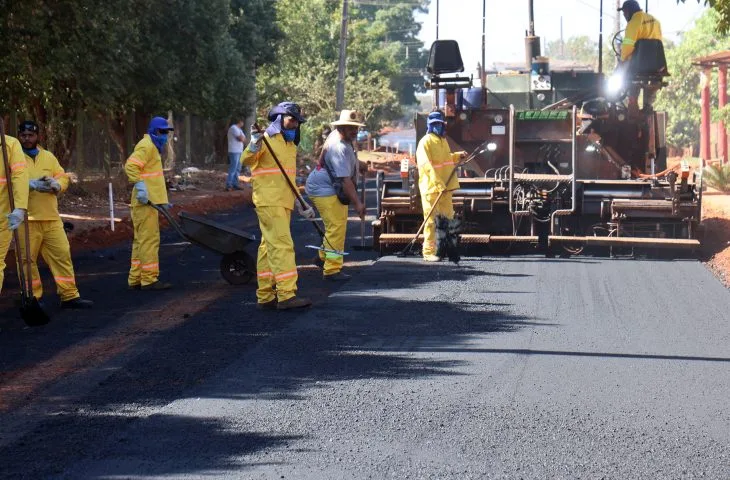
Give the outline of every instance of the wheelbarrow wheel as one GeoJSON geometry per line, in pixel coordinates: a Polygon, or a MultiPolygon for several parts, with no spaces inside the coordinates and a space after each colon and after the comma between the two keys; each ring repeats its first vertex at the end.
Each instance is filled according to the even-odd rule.
{"type": "Polygon", "coordinates": [[[244,252],[238,252],[228,254],[223,256],[220,265],[220,270],[223,277],[227,282],[233,285],[242,285],[250,282],[256,276],[256,264],[254,260],[251,256],[244,252]]]}

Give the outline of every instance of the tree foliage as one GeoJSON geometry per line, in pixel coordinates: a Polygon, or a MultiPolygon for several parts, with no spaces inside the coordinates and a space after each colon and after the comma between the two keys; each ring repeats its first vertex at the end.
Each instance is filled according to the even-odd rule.
{"type": "Polygon", "coordinates": [[[254,87],[252,73],[254,66],[272,59],[271,45],[279,36],[275,24],[274,11],[267,0],[164,0],[162,4],[137,0],[110,0],[103,2],[84,0],[27,0],[23,2],[5,1],[0,9],[0,32],[6,41],[6,49],[0,61],[0,74],[4,80],[0,109],[37,119],[45,126],[48,144],[62,160],[68,160],[72,149],[74,129],[80,112],[124,124],[125,113],[134,110],[140,119],[171,110],[191,113],[209,118],[223,118],[246,109],[245,101],[254,87]]]}
{"type": "MultiPolygon", "coordinates": [[[[718,13],[717,30],[718,33],[725,35],[730,31],[730,0],[697,0],[697,3],[703,3],[708,6],[710,6],[718,13]]],[[[677,3],[685,3],[687,0],[677,0],[677,3]]]]}
{"type": "MultiPolygon", "coordinates": [[[[421,4],[406,4],[398,1],[382,0],[376,5],[351,3],[349,13],[345,91],[345,108],[362,110],[370,129],[377,129],[381,124],[399,116],[400,105],[414,103],[417,84],[422,81],[419,70],[426,62],[422,43],[416,37],[421,27],[413,19],[414,12],[423,8],[421,4]]],[[[312,132],[335,118],[335,108],[342,7],[342,0],[281,0],[276,3],[278,23],[284,38],[276,47],[276,60],[259,71],[257,81],[261,113],[271,105],[287,99],[301,103],[309,119],[305,127],[306,138],[311,140],[312,132]]]]}
{"type": "MultiPolygon", "coordinates": [[[[669,45],[666,51],[668,69],[671,75],[668,79],[668,86],[659,92],[655,106],[658,111],[667,111],[668,117],[667,141],[671,146],[682,147],[696,144],[699,137],[699,126],[701,122],[700,89],[701,76],[698,67],[692,65],[693,59],[721,50],[730,48],[730,38],[716,35],[720,16],[715,10],[707,10],[697,22],[694,28],[683,35],[681,41],[675,46],[669,45]]],[[[711,83],[712,103],[717,104],[717,83],[716,79],[711,83]]]]}
{"type": "MultiPolygon", "coordinates": [[[[548,42],[546,46],[546,55],[552,59],[571,61],[580,64],[592,66],[596,72],[598,69],[598,54],[599,52],[598,43],[588,36],[576,36],[568,38],[564,43],[559,39],[548,42]]],[[[616,65],[616,56],[611,48],[609,35],[608,39],[604,39],[603,48],[603,71],[607,73],[613,71],[616,65]]]]}

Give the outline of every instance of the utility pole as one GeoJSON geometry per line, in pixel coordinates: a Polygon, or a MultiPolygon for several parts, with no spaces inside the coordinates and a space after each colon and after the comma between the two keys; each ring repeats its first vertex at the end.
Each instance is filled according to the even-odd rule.
{"type": "Polygon", "coordinates": [[[560,54],[561,58],[565,58],[564,44],[563,25],[563,18],[561,15],[560,20],[560,54]]]}
{"type": "Polygon", "coordinates": [[[482,31],[482,48],[480,80],[483,86],[485,86],[486,76],[485,70],[486,54],[486,0],[483,0],[483,8],[482,31]]]}
{"type": "Polygon", "coordinates": [[[617,10],[615,18],[615,30],[614,34],[618,33],[621,29],[621,24],[620,19],[621,15],[618,11],[618,8],[622,7],[621,6],[621,0],[616,0],[616,8],[617,10]]]}
{"type": "Polygon", "coordinates": [[[436,0],[436,35],[435,37],[437,41],[439,38],[439,0],[436,0]]]}
{"type": "Polygon", "coordinates": [[[340,40],[338,75],[336,94],[336,103],[335,107],[336,111],[341,111],[343,107],[344,101],[345,79],[346,63],[347,32],[348,14],[348,0],[343,0],[340,40]]]}
{"type": "Polygon", "coordinates": [[[600,13],[599,18],[600,16],[599,25],[599,38],[598,47],[599,51],[598,66],[598,73],[601,74],[603,73],[603,0],[600,0],[600,5],[599,9],[600,13]]]}

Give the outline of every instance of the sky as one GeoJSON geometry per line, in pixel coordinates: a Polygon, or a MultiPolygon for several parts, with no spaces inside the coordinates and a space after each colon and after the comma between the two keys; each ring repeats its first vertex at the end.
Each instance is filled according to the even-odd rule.
{"type": "MultiPolygon", "coordinates": [[[[528,0],[486,0],[486,63],[488,67],[495,62],[524,61],[524,38],[528,23],[528,0]]],[[[600,0],[534,0],[535,32],[540,37],[543,52],[548,41],[560,39],[560,27],[562,18],[564,40],[574,36],[588,35],[598,41],[599,33],[599,10],[600,0]]],[[[439,0],[439,38],[458,40],[466,73],[475,73],[477,64],[481,60],[483,0],[439,0]]],[[[679,33],[690,29],[706,8],[694,0],[686,0],[685,4],[677,4],[676,0],[648,0],[648,12],[660,21],[664,37],[677,42],[679,33]]],[[[436,0],[432,0],[428,15],[417,14],[415,19],[422,24],[420,38],[428,49],[436,36],[436,0]]],[[[621,29],[626,27],[621,12],[616,12],[616,0],[603,0],[604,6],[603,32],[604,48],[609,48],[616,15],[621,17],[621,29]]],[[[647,0],[638,0],[643,9],[647,0]]]]}

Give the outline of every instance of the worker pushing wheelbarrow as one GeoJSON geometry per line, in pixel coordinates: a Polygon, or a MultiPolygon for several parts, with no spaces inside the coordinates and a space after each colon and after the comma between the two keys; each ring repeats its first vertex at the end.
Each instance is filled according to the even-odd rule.
{"type": "Polygon", "coordinates": [[[179,223],[165,206],[151,204],[185,240],[221,255],[220,268],[221,274],[226,281],[233,285],[241,285],[249,282],[256,276],[256,264],[254,258],[243,250],[251,243],[257,240],[255,235],[224,225],[211,220],[184,212],[179,212],[179,223]]]}

